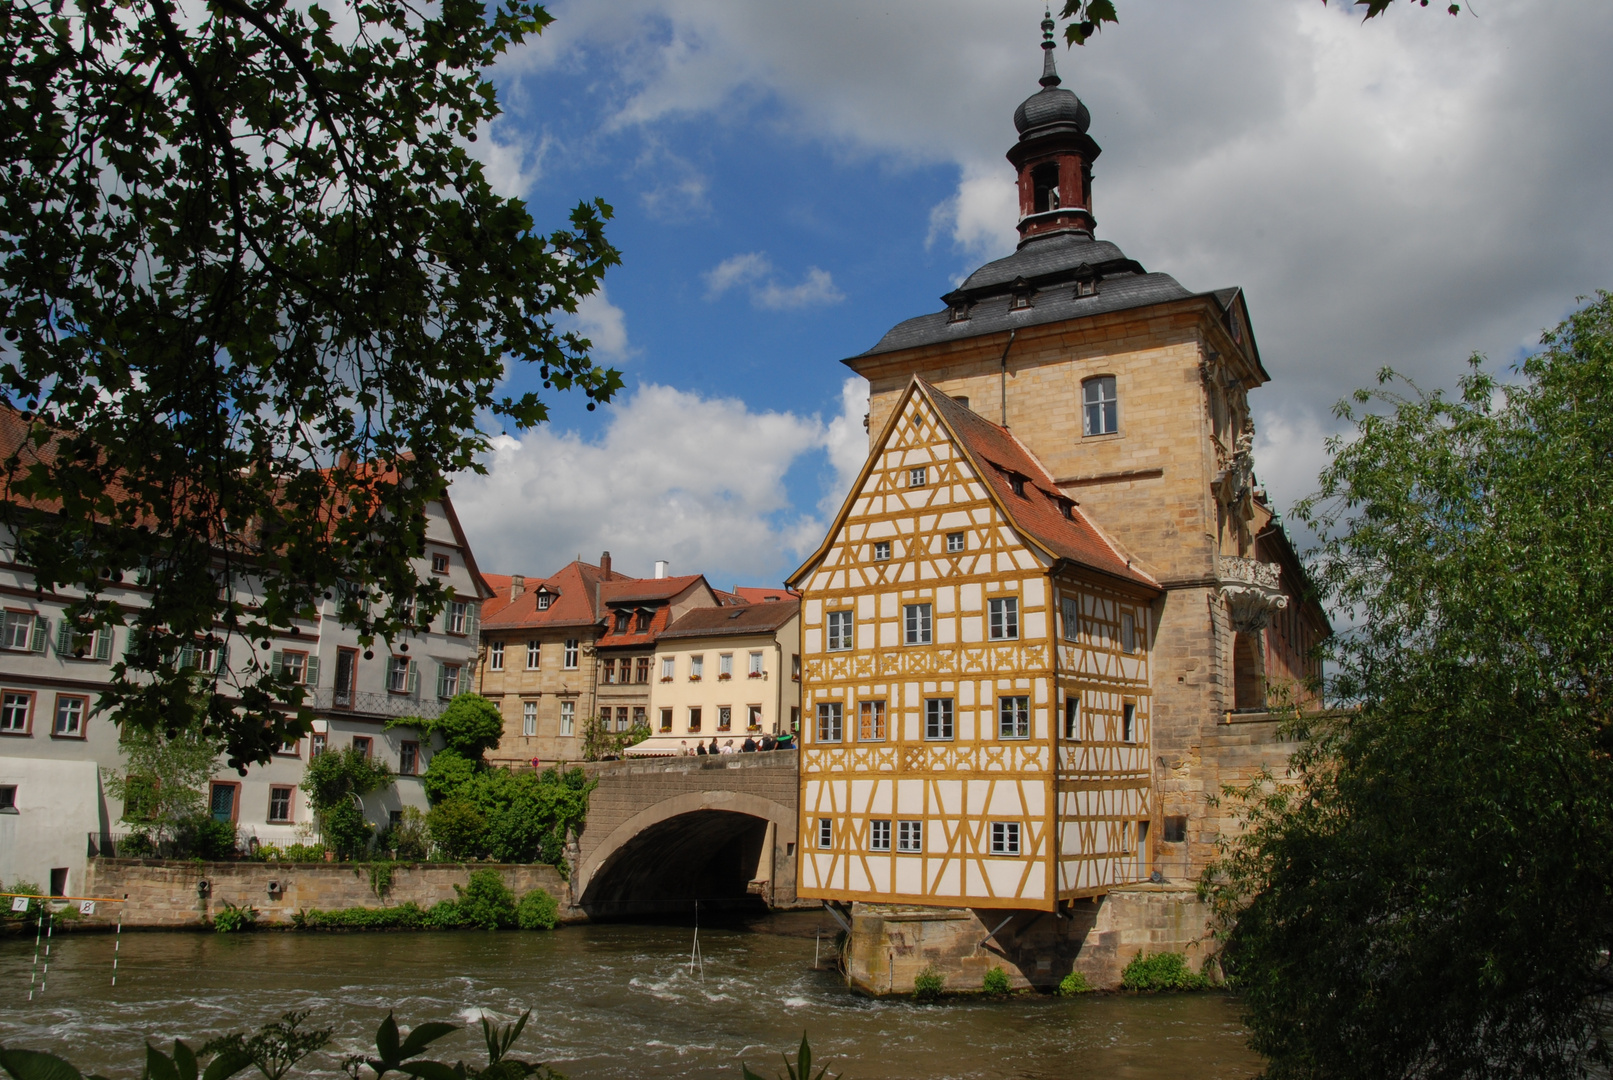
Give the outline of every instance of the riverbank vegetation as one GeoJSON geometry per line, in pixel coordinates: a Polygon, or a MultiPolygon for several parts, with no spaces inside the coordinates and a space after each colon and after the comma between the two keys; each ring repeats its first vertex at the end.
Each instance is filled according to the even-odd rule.
{"type": "Polygon", "coordinates": [[[1422,390],[1389,374],[1340,409],[1355,431],[1332,442],[1319,493],[1295,512],[1321,538],[1314,583],[1348,627],[1330,646],[1334,696],[1350,708],[1332,720],[1291,722],[1288,733],[1303,738],[1289,778],[1236,791],[1249,826],[1204,882],[1226,928],[1223,963],[1245,1001],[1252,1047],[1268,1057],[1271,1080],[1584,1076],[1609,1066],[1606,1004],[1613,981],[1613,633],[1613,296],[1603,292],[1543,338],[1544,349],[1499,380],[1475,359],[1454,397],[1422,390]]]}
{"type": "Polygon", "coordinates": [[[471,928],[490,929],[552,930],[559,924],[558,900],[542,888],[532,889],[518,900],[497,871],[486,867],[472,872],[466,887],[455,886],[456,899],[439,901],[428,909],[412,902],[378,908],[357,907],[331,910],[309,909],[293,914],[293,927],[305,930],[426,930],[471,928]]]}

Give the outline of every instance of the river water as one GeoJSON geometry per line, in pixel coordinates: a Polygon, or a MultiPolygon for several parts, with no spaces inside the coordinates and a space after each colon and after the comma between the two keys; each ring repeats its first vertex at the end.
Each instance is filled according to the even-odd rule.
{"type": "MultiPolygon", "coordinates": [[[[183,1038],[193,1046],[229,1030],[250,1030],[290,1009],[312,1009],[311,1023],[336,1028],[331,1057],[303,1063],[324,1076],[336,1075],[340,1055],[372,1048],[375,1026],[391,1007],[403,1025],[438,1019],[472,1026],[483,1010],[504,1017],[534,1013],[516,1051],[526,1058],[546,1061],[574,1080],[629,1077],[738,1078],[740,1061],[771,1077],[781,1064],[778,1052],[809,1033],[816,1059],[852,1080],[887,1078],[1127,1078],[1208,1080],[1255,1076],[1261,1063],[1244,1045],[1235,1000],[1217,993],[1147,997],[1108,995],[921,1004],[874,1000],[850,993],[832,971],[812,968],[819,915],[793,915],[735,928],[700,930],[703,971],[690,972],[690,927],[611,924],[567,927],[552,933],[472,932],[331,934],[272,932],[229,936],[201,933],[124,933],[117,986],[110,986],[114,938],[104,934],[68,934],[55,938],[45,992],[27,1000],[34,955],[33,938],[0,940],[0,1044],[59,1052],[82,1068],[118,1079],[138,1076],[142,1037],[183,1038]]],[[[461,1032],[438,1043],[439,1058],[481,1060],[480,1033],[461,1032]]]]}

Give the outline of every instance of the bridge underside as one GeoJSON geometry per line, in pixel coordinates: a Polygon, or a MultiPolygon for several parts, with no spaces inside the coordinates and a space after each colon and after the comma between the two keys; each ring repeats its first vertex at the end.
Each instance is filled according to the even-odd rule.
{"type": "Polygon", "coordinates": [[[749,883],[756,877],[769,822],[746,813],[702,808],[655,823],[622,844],[591,876],[579,904],[591,918],[625,918],[692,913],[697,899],[703,912],[764,907],[762,899],[747,892],[749,883]]]}

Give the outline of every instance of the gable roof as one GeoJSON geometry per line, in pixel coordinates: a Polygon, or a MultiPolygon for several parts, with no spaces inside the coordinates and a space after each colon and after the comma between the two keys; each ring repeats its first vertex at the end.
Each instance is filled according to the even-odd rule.
{"type": "Polygon", "coordinates": [[[611,581],[602,585],[600,593],[601,607],[626,605],[636,603],[664,601],[679,594],[689,587],[704,580],[702,574],[660,578],[624,578],[614,574],[611,581]]]}
{"type": "Polygon", "coordinates": [[[793,599],[799,599],[799,592],[787,586],[771,587],[770,588],[737,586],[731,591],[742,603],[752,603],[783,602],[793,599]]]}
{"type": "Polygon", "coordinates": [[[712,637],[775,632],[799,612],[800,602],[797,598],[783,601],[747,604],[734,607],[702,608],[688,611],[659,636],[661,640],[695,637],[712,637]]]}
{"type": "Polygon", "coordinates": [[[525,591],[512,601],[507,600],[508,590],[485,601],[482,608],[482,625],[483,629],[565,627],[597,625],[602,617],[596,603],[597,588],[601,582],[622,580],[624,576],[581,561],[573,561],[548,578],[528,577],[525,591]],[[537,596],[541,585],[555,596],[547,610],[537,610],[537,596]]]}
{"type": "Polygon", "coordinates": [[[955,446],[963,453],[995,505],[1019,535],[1053,559],[1065,561],[1154,592],[1162,591],[1159,582],[1125,557],[1058,486],[1041,462],[1007,429],[992,423],[915,376],[903,392],[822,544],[807,561],[786,580],[797,584],[818,564],[842,526],[908,404],[917,395],[936,412],[955,446]],[[1015,491],[1015,476],[1022,480],[1023,495],[1015,491]]]}

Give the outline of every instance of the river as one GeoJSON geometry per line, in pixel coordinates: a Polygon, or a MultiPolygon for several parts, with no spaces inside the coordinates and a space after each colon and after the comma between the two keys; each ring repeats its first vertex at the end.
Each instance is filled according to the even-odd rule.
{"type": "MultiPolygon", "coordinates": [[[[330,1058],[304,1063],[338,1078],[338,1056],[372,1047],[375,1026],[390,1006],[404,1025],[431,1019],[473,1025],[483,1010],[509,1018],[530,1007],[533,1016],[516,1052],[547,1062],[574,1080],[629,1077],[738,1078],[740,1060],[769,1077],[782,1065],[778,1053],[809,1032],[816,1060],[853,1080],[959,1078],[1125,1078],[1213,1080],[1257,1075],[1261,1061],[1245,1047],[1234,999],[1218,993],[1147,997],[1093,994],[1074,999],[1024,997],[1003,1001],[951,1001],[930,1005],[869,999],[847,991],[833,971],[813,969],[817,915],[774,916],[745,928],[701,929],[703,972],[689,972],[692,934],[688,927],[611,924],[566,927],[552,933],[474,932],[331,934],[272,932],[229,936],[206,933],[124,933],[117,986],[110,986],[114,938],[103,934],[66,934],[55,938],[45,994],[26,998],[34,953],[32,938],[0,940],[0,1044],[61,1052],[81,1068],[119,1078],[138,1076],[142,1037],[183,1037],[193,1046],[228,1030],[249,1030],[287,1010],[312,1009],[311,1022],[337,1029],[330,1058]]],[[[480,1037],[464,1032],[436,1044],[448,1060],[480,1060],[480,1037]]]]}

